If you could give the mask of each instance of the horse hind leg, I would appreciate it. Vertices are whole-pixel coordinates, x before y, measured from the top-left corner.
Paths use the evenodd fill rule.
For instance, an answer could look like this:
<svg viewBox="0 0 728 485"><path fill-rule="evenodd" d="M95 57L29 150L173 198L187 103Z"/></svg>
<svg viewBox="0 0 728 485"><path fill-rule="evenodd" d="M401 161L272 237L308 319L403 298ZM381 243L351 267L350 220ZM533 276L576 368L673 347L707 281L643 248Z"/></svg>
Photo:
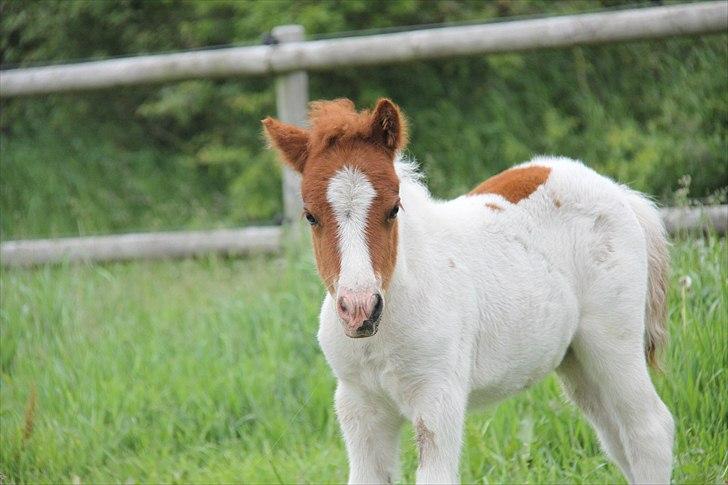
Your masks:
<svg viewBox="0 0 728 485"><path fill-rule="evenodd" d="M574 357L578 363L578 375L593 388L593 395L598 396L598 413L603 423L595 425L601 430L608 452L620 465L629 481L633 483L669 483L671 477L674 424L670 412L657 394L649 375L643 347L644 309L635 307L632 311L620 311L612 309L610 313L602 312L598 318L583 320L572 345Z"/></svg>
<svg viewBox="0 0 728 485"><path fill-rule="evenodd" d="M567 395L573 403L579 407L597 433L602 449L619 467L626 479L630 482L634 482L628 459L620 435L620 431L618 423L611 415L599 388L589 377L570 349L557 369L557 373Z"/></svg>

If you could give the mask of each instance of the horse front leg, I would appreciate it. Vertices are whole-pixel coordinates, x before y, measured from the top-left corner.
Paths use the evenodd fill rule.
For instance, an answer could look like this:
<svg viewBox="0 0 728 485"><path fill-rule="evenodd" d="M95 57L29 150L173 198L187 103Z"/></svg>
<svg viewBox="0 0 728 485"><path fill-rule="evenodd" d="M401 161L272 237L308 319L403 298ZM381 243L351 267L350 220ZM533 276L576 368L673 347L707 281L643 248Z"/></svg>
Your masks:
<svg viewBox="0 0 728 485"><path fill-rule="evenodd" d="M459 385L429 390L421 395L414 407L413 420L413 425L419 453L419 460L416 477L417 483L425 484L436 483L457 483L459 479L459 462L465 413L467 404L467 393Z"/></svg>
<svg viewBox="0 0 728 485"><path fill-rule="evenodd" d="M335 396L335 404L337 416L346 445L349 462L349 484L368 483L394 483L399 477L399 437L403 419L400 413L386 400L357 387L339 381Z"/></svg>

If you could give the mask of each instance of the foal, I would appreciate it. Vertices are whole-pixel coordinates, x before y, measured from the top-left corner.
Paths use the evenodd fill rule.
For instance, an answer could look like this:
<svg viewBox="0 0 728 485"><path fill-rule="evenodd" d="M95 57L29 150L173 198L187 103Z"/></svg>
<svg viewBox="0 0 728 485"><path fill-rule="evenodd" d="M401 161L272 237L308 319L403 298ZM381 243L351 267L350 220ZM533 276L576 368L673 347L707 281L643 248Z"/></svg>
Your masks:
<svg viewBox="0 0 728 485"><path fill-rule="evenodd" d="M270 142L286 163L301 174L305 216L310 224L317 267L328 291L320 313L319 343L337 379L335 407L348 451L351 483L393 482L399 475L399 432L405 418L413 423L419 450L418 483L457 482L464 415L469 406L492 403L521 391L556 369L570 398L581 408L598 433L603 448L631 483L670 482L673 435L673 418L652 385L647 366L665 339L667 251L664 229L655 207L641 195L598 174L578 162L563 158L539 157L490 178L468 194L450 201L434 200L420 181L414 166L399 156L407 141L405 121L397 106L383 98L372 111L357 112L349 99L311 103L310 129L303 129L269 118L263 121Z"/></svg>

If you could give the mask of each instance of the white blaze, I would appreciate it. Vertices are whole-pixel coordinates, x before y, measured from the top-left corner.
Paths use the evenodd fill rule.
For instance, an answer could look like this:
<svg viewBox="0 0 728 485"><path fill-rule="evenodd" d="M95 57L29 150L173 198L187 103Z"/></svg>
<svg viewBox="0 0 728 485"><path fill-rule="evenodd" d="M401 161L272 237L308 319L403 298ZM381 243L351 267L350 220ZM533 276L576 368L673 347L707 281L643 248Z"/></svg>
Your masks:
<svg viewBox="0 0 728 485"><path fill-rule="evenodd" d="M367 244L366 231L368 213L376 193L371 183L361 171L347 166L339 170L330 180L327 190L327 199L333 210L338 226L338 241L341 260L341 270L337 288L347 288L354 291L375 289L377 285Z"/></svg>

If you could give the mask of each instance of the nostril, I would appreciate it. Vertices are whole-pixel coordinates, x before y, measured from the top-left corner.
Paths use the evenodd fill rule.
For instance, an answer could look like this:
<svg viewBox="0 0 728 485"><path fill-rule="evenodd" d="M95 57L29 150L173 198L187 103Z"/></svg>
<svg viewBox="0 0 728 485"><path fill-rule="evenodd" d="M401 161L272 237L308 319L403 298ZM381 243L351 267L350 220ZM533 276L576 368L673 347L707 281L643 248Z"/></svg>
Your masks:
<svg viewBox="0 0 728 485"><path fill-rule="evenodd" d="M338 306L340 313L345 314L346 314L348 310L348 306L347 305L344 297L340 297L338 300Z"/></svg>
<svg viewBox="0 0 728 485"><path fill-rule="evenodd" d="M380 294L376 293L375 296L375 303L369 320L373 321L377 321L381 314L383 307L383 300Z"/></svg>

